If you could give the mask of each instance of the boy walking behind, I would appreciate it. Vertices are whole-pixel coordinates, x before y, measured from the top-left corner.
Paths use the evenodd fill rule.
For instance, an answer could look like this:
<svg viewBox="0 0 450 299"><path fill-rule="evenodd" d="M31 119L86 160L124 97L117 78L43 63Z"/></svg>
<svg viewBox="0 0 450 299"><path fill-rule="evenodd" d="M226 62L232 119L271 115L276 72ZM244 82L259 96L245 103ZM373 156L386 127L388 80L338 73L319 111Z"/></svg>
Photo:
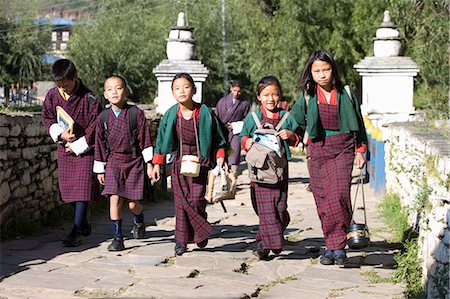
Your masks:
<svg viewBox="0 0 450 299"><path fill-rule="evenodd" d="M42 109L42 119L52 139L58 143L57 151L58 155L58 173L60 196L63 201L71 204L74 209L74 224L71 232L63 241L64 246L75 247L81 245L81 236L88 236L91 232L91 227L87 220L88 202L98 197L99 193L98 185L92 173L92 169L94 157L95 129L98 115L102 109L100 101L92 96L91 92L78 77L76 68L72 61L65 59L60 59L53 64L51 70L51 78L57 85L48 91ZM56 107L61 106L74 122L72 128L64 129L58 124Z"/></svg>
<svg viewBox="0 0 450 299"><path fill-rule="evenodd" d="M111 76L104 82L104 97L111 103L111 108L103 111L97 128L95 158L93 171L97 174L98 182L105 186L102 194L110 197L110 218L113 226L114 238L107 250L112 251L120 251L125 249L122 232L122 205L124 199L128 200L128 207L134 216L133 237L137 239L143 238L145 234L145 228L142 204L138 202L144 198L144 189L145 163L147 163L147 174L150 179L154 166L150 163L153 157L153 150L148 125L143 111L136 106L127 105L126 98L128 92L125 79L119 76ZM132 122L135 122L137 132L132 132Z"/></svg>

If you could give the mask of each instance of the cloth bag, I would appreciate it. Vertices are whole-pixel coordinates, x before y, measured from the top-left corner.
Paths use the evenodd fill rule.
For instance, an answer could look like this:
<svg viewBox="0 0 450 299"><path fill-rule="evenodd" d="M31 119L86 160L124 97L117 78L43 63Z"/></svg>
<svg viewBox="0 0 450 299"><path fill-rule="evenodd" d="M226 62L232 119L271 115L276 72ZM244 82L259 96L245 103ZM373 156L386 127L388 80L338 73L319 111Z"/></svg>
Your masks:
<svg viewBox="0 0 450 299"><path fill-rule="evenodd" d="M195 138L196 142L197 156L193 155L183 155L182 150L182 138L179 138L180 142L180 149L181 163L180 174L185 176L194 177L198 177L200 172L201 162L198 137L196 122L195 116L193 119L194 127ZM182 131L181 125L181 123L179 120L180 132Z"/></svg>
<svg viewBox="0 0 450 299"><path fill-rule="evenodd" d="M237 180L236 173L231 172L227 172L217 166L217 167L210 171L208 177L208 181L205 199L212 203L217 202L224 200L230 199L234 199L236 194L236 185Z"/></svg>
<svg viewBox="0 0 450 299"><path fill-rule="evenodd" d="M360 173L357 188L353 205L352 210L352 218L349 226L347 229L347 244L349 248L354 249L360 249L367 248L370 243L370 235L367 223L365 200L363 188L363 173L361 169ZM354 220L354 212L355 212L357 196L358 196L359 187L361 187L361 191L363 204L364 216L364 223L356 223Z"/></svg>

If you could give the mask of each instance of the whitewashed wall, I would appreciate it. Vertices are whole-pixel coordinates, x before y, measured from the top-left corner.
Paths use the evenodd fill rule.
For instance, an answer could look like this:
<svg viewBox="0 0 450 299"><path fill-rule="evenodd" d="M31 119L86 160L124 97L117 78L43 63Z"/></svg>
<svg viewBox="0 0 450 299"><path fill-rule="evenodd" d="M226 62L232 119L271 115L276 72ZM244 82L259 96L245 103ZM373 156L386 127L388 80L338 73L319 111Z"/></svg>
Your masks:
<svg viewBox="0 0 450 299"><path fill-rule="evenodd" d="M423 262L423 281L427 289L428 298L443 298L444 294L449 294L449 253L450 233L449 229L450 217L450 131L448 124L440 128L439 130L422 122L411 122L407 123L393 123L383 132L386 140L385 146L386 172L386 187L388 192L392 191L399 194L403 205L409 212L409 218L410 224L419 228L420 257ZM418 208L419 203L418 198L424 198L423 194L429 194L424 208Z"/></svg>

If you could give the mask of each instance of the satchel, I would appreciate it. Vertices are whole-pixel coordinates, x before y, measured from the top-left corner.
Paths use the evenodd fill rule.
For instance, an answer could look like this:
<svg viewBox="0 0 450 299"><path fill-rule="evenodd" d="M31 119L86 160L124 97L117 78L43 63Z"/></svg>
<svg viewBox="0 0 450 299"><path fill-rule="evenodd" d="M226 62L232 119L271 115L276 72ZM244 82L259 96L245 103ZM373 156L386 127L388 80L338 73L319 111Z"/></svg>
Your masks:
<svg viewBox="0 0 450 299"><path fill-rule="evenodd" d="M180 149L181 163L180 174L185 176L194 177L198 177L200 172L201 163L201 159L199 147L198 135L197 130L196 121L195 117L193 118L195 138L196 142L197 156L191 155L183 155L182 148L182 140L181 136L179 139L180 141ZM181 122L179 121L180 132L182 131Z"/></svg>

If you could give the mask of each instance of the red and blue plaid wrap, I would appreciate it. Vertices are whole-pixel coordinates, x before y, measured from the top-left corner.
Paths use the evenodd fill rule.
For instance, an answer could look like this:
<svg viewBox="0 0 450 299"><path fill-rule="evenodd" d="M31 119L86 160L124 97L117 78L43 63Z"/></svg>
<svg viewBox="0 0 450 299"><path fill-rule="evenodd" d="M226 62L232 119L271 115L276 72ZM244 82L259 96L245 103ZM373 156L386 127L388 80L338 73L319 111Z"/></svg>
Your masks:
<svg viewBox="0 0 450 299"><path fill-rule="evenodd" d="M188 177L180 174L181 163L180 150L175 153L171 178L172 188L174 193L176 221L175 238L175 242L183 244L193 243L198 243L209 237L213 230L210 223L207 221L206 204L205 196L208 171L210 164L210 159L209 157L202 161L200 173L198 177ZM194 124L194 118L197 123L197 131L199 127L199 122L197 117L187 120L179 116L177 120L176 130L178 137L177 139L182 138L183 148L183 155L197 155L197 148L195 139ZM181 129L179 123L179 122L181 122Z"/></svg>

